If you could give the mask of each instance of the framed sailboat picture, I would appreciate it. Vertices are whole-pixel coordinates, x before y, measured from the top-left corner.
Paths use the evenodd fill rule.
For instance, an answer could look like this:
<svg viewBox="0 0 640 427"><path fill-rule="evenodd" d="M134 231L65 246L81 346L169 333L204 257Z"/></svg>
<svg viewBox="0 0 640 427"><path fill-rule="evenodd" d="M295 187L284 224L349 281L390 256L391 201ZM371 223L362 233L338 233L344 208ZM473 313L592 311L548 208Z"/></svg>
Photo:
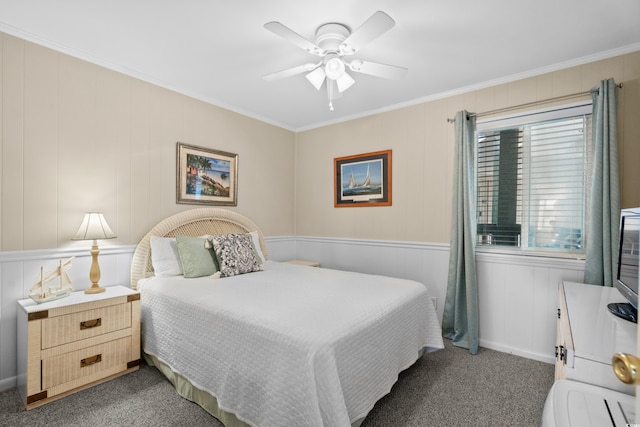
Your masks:
<svg viewBox="0 0 640 427"><path fill-rule="evenodd" d="M237 178L238 154L189 145L178 142L176 155L177 163L177 188L176 203L193 204L216 205L237 206Z"/></svg>
<svg viewBox="0 0 640 427"><path fill-rule="evenodd" d="M391 168L392 162L392 150L379 151L349 156L334 159L335 198L334 207L357 207L380 206L392 206L392 188L391 184L392 178Z"/></svg>

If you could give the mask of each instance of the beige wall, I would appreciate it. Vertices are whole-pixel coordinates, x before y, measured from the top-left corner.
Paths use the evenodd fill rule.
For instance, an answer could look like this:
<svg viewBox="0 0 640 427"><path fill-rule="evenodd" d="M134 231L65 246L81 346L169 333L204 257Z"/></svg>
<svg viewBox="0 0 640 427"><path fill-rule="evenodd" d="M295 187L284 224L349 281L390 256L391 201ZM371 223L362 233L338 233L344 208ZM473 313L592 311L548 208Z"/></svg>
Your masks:
<svg viewBox="0 0 640 427"><path fill-rule="evenodd" d="M585 91L598 84L600 80L612 77L624 85L619 94L619 142L623 207L640 206L640 51L617 57L442 99L355 120L298 133L296 153L296 234L300 236L316 236L448 243L450 232L450 213L453 154L453 126L445 119L454 117L456 112L463 109L478 113ZM333 208L333 158L386 149L393 149L393 205L389 207L347 208Z"/></svg>
<svg viewBox="0 0 640 427"><path fill-rule="evenodd" d="M620 92L620 148L623 206L640 206L640 80L640 51L625 55L317 129L294 133L190 98L22 40L0 32L0 99L0 190L0 251L8 251L63 247L75 244L69 241L86 210L102 210L118 235L117 244L134 244L150 226L169 215L195 206L175 204L175 149L176 141L239 153L239 205L234 209L252 218L268 236L316 236L449 243L453 126L445 120L459 110L482 112L587 90L609 76L625 85ZM359 208L333 208L333 158L386 149L393 149L393 205L389 207Z"/></svg>
<svg viewBox="0 0 640 427"><path fill-rule="evenodd" d="M134 244L155 223L171 214L197 206L175 204L176 141L239 154L238 206L233 209L252 218L268 235L294 235L294 133L175 93L5 34L0 33L0 100L0 166L0 251L9 251L64 247L76 244L68 241L76 230L85 211L102 210L118 237L115 244Z"/></svg>

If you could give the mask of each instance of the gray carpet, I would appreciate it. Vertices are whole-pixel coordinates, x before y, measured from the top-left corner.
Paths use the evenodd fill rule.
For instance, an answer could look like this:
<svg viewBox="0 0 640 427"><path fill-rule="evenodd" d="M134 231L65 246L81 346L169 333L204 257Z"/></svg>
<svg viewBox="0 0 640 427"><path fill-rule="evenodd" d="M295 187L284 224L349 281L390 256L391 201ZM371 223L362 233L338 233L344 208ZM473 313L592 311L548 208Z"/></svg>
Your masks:
<svg viewBox="0 0 640 427"><path fill-rule="evenodd" d="M446 348L423 356L417 363L401 374L399 380L390 393L379 401L363 423L361 427L416 426L539 426L545 398L553 382L553 366L507 354L481 348L476 356L471 356L467 350L454 347L446 339ZM0 426L96 426L188 426L223 426L198 406L178 396L170 384L155 368L144 365L140 370L26 412L16 389L0 393Z"/></svg>

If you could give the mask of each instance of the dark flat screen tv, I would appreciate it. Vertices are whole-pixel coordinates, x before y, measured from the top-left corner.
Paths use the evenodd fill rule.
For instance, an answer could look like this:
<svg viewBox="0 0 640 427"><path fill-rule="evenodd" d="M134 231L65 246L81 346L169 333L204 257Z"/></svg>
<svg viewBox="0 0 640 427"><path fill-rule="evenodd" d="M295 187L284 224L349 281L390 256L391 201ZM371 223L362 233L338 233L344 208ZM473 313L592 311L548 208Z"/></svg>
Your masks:
<svg viewBox="0 0 640 427"><path fill-rule="evenodd" d="M621 213L618 255L617 278L615 286L623 296L626 301L619 303L612 303L608 305L609 310L614 314L620 317L633 322L637 322L638 296L638 289L640 254L640 208L635 208L631 209L624 209Z"/></svg>

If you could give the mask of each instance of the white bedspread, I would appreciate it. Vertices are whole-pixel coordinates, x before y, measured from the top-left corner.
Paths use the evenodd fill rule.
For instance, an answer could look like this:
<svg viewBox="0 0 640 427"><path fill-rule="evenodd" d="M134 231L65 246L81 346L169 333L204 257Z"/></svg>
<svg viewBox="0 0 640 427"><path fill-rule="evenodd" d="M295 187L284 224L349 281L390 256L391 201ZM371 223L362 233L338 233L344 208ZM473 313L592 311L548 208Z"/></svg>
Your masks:
<svg viewBox="0 0 640 427"><path fill-rule="evenodd" d="M151 278L140 281L144 351L158 358L198 387L215 396L221 408L236 415L240 419L254 426L347 426L366 415L380 398L389 392L399 373L416 361L422 348L429 350L443 348L440 325L427 289L419 282L266 261L265 271L220 279Z"/></svg>

